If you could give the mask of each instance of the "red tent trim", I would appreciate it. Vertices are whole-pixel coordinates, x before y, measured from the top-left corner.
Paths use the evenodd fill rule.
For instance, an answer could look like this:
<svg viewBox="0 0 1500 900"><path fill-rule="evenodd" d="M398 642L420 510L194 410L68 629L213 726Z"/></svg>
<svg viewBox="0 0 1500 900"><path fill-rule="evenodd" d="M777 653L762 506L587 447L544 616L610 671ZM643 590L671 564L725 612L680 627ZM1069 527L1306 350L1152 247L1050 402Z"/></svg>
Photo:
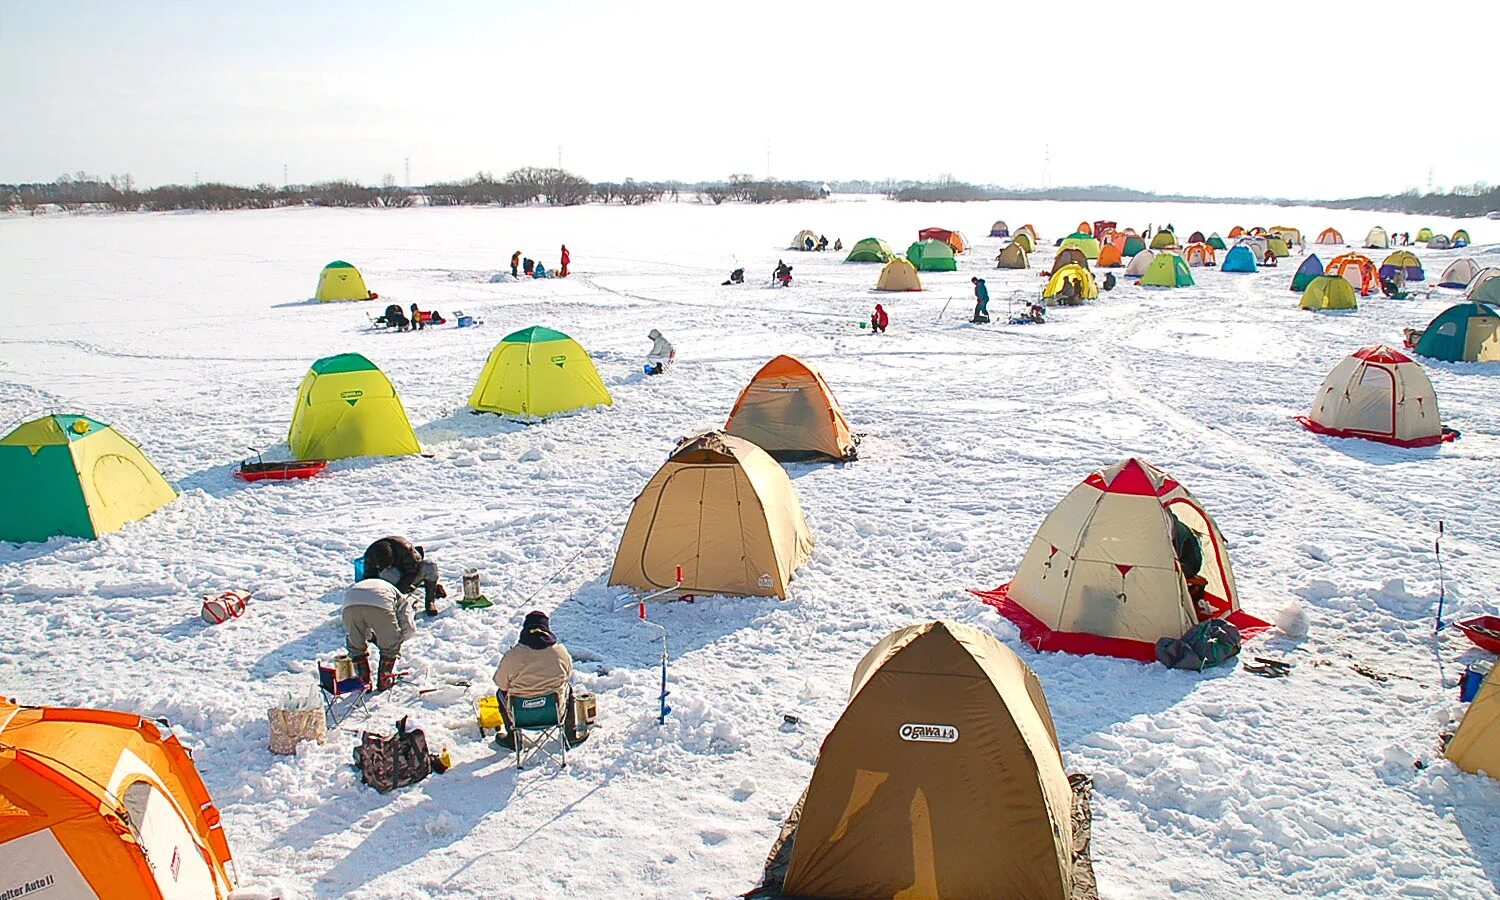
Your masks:
<svg viewBox="0 0 1500 900"><path fill-rule="evenodd" d="M1399 439L1392 436L1372 433L1331 428L1316 422L1306 416L1296 416L1296 420L1307 429L1315 433L1338 438L1358 438L1406 448L1432 446L1453 441L1460 436L1460 432L1444 427L1439 435L1410 439Z"/></svg>
<svg viewBox="0 0 1500 900"><path fill-rule="evenodd" d="M1079 655L1098 655L1148 662L1156 661L1154 643L1120 638L1105 637L1086 633L1054 631L1009 597L1010 582L991 590L969 589L975 595L1017 626L1024 642L1039 652L1064 652ZM1239 630L1243 641L1248 641L1271 627L1269 623L1238 609L1224 618ZM1209 598L1218 607L1217 598Z"/></svg>

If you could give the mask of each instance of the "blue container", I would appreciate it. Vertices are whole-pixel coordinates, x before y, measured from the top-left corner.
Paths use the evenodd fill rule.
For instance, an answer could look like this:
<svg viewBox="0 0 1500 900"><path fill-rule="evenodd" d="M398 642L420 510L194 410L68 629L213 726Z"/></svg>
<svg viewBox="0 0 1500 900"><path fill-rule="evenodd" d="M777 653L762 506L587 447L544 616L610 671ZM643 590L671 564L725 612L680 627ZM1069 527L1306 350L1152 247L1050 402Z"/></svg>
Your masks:
<svg viewBox="0 0 1500 900"><path fill-rule="evenodd" d="M456 318L456 327L460 328L471 327L473 324L473 319L471 316L463 315L458 315Z"/></svg>
<svg viewBox="0 0 1500 900"><path fill-rule="evenodd" d="M1476 669L1472 664L1464 671L1459 683L1460 698L1461 702L1471 702L1477 694L1488 671Z"/></svg>
<svg viewBox="0 0 1500 900"><path fill-rule="evenodd" d="M364 564L364 559L363 557L352 560L355 582L365 579Z"/></svg>

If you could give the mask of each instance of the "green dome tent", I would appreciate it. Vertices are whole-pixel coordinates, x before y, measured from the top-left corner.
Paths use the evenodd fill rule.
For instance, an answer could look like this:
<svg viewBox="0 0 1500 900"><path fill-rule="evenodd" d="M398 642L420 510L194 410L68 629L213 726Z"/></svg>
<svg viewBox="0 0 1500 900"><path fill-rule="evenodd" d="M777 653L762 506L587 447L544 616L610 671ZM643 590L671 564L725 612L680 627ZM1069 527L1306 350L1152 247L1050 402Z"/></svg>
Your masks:
<svg viewBox="0 0 1500 900"><path fill-rule="evenodd" d="M1324 274L1324 267L1317 254L1310 254L1301 264L1294 275L1290 289L1295 292L1304 292L1314 279Z"/></svg>
<svg viewBox="0 0 1500 900"><path fill-rule="evenodd" d="M1434 233L1430 227L1425 227L1425 226L1418 230L1413 240L1424 243L1432 239Z"/></svg>
<svg viewBox="0 0 1500 900"><path fill-rule="evenodd" d="M1177 245L1177 241L1174 234L1170 231L1163 230L1157 233L1153 238L1149 246L1151 250L1159 250L1171 248Z"/></svg>
<svg viewBox="0 0 1500 900"><path fill-rule="evenodd" d="M1227 248L1224 240L1216 231L1207 239L1206 243L1210 246L1219 251L1225 251Z"/></svg>
<svg viewBox="0 0 1500 900"><path fill-rule="evenodd" d="M855 244L846 258L844 262L872 262L885 263L897 257L887 243L880 239L872 237L868 237L859 241Z"/></svg>
<svg viewBox="0 0 1500 900"><path fill-rule="evenodd" d="M1299 303L1300 309L1315 310L1330 310L1357 309L1358 305L1353 288L1347 280L1337 275L1321 275L1312 279L1302 296Z"/></svg>
<svg viewBox="0 0 1500 900"><path fill-rule="evenodd" d="M908 248L906 257L918 271L955 271L957 266L952 247L947 242L929 239L913 243Z"/></svg>
<svg viewBox="0 0 1500 900"><path fill-rule="evenodd" d="M1162 253L1155 258L1142 277L1140 282L1141 286L1166 287L1170 288L1192 286L1195 282L1183 258L1172 253Z"/></svg>
<svg viewBox="0 0 1500 900"><path fill-rule="evenodd" d="M1147 248L1145 242L1139 237L1135 235L1131 235L1126 238L1122 251L1122 255L1126 257L1133 257Z"/></svg>

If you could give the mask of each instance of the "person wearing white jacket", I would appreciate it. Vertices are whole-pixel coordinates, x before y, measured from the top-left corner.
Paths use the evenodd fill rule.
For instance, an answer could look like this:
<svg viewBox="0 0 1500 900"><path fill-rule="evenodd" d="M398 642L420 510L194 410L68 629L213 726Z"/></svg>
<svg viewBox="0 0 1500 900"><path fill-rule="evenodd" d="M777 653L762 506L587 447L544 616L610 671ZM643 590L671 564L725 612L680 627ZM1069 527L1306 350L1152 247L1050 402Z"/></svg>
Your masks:
<svg viewBox="0 0 1500 900"><path fill-rule="evenodd" d="M653 342L652 348L648 355L645 370L647 374L654 375L662 374L675 358L675 347L654 327L647 335Z"/></svg>

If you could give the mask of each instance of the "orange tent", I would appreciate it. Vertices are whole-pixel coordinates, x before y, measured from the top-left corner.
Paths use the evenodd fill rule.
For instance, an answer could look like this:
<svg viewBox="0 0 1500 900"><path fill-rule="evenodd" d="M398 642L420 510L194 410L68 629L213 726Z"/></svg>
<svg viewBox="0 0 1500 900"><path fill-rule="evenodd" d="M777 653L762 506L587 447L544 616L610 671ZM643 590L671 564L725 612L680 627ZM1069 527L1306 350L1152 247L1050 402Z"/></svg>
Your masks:
<svg viewBox="0 0 1500 900"><path fill-rule="evenodd" d="M1321 244L1325 244L1336 245L1344 243L1343 235L1335 229L1330 227L1323 230L1316 239L1316 243Z"/></svg>
<svg viewBox="0 0 1500 900"><path fill-rule="evenodd" d="M1085 221L1079 223L1076 232L1080 232L1087 235L1093 236L1093 229L1091 223Z"/></svg>
<svg viewBox="0 0 1500 900"><path fill-rule="evenodd" d="M1369 296L1378 282L1378 271L1372 260L1363 254L1351 252L1334 257L1325 269L1324 274L1343 278L1364 296Z"/></svg>
<svg viewBox="0 0 1500 900"><path fill-rule="evenodd" d="M1039 239L1034 225L1029 223L1022 226L1017 230L1017 234L1024 232L1028 234L1034 243Z"/></svg>
<svg viewBox="0 0 1500 900"><path fill-rule="evenodd" d="M818 370L795 356L781 355L772 359L759 370L740 394L725 426L725 432L752 442L777 459L829 458L836 460L856 459L856 441L849 424L826 381Z"/></svg>
<svg viewBox="0 0 1500 900"><path fill-rule="evenodd" d="M0 698L0 872L5 875L3 887L45 882L45 896L72 897L108 897L120 900L221 900L231 894L231 856L216 809L186 749L173 734L140 715L100 710L18 706Z"/></svg>
<svg viewBox="0 0 1500 900"><path fill-rule="evenodd" d="M1100 253L1095 265L1101 268L1111 267L1119 267L1123 266L1121 247L1114 243L1104 245L1101 249Z"/></svg>
<svg viewBox="0 0 1500 900"><path fill-rule="evenodd" d="M1237 238L1247 233L1243 227L1236 225L1229 231L1228 237L1232 239Z"/></svg>
<svg viewBox="0 0 1500 900"><path fill-rule="evenodd" d="M1216 252L1212 246L1202 242L1189 244L1182 253L1184 260L1189 266L1211 266L1216 265Z"/></svg>
<svg viewBox="0 0 1500 900"><path fill-rule="evenodd" d="M1265 228L1258 226L1250 228L1248 234L1253 237L1263 237L1267 235L1267 232Z"/></svg>

